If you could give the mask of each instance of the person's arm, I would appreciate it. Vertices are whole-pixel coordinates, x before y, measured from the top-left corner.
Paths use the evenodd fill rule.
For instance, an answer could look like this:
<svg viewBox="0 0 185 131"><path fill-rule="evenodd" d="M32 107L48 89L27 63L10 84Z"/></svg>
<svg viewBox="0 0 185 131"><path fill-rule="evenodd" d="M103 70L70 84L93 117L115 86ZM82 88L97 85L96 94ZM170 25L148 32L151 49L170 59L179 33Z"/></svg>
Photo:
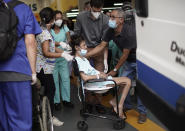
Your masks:
<svg viewBox="0 0 185 131"><path fill-rule="evenodd" d="M67 39L67 43L70 43L71 39L69 30L68 32L66 32Z"/></svg>
<svg viewBox="0 0 185 131"><path fill-rule="evenodd" d="M108 47L106 47L104 51L104 73L107 73L108 69L108 61L107 63L108 57Z"/></svg>
<svg viewBox="0 0 185 131"><path fill-rule="evenodd" d="M87 53L85 57L87 58L90 57L95 56L99 53L104 50L108 43L104 41L103 40L100 44L93 49Z"/></svg>
<svg viewBox="0 0 185 131"><path fill-rule="evenodd" d="M130 52L130 50L128 49L123 49L123 54L117 64L114 69L116 68L118 71L119 69L124 63L127 59ZM113 70L109 72L108 75L115 76L117 73L117 71L113 71Z"/></svg>
<svg viewBox="0 0 185 131"><path fill-rule="evenodd" d="M26 47L27 55L30 65L32 73L32 74L36 74L36 58L37 50L37 46L35 38L35 35L33 34L25 34L25 43Z"/></svg>
<svg viewBox="0 0 185 131"><path fill-rule="evenodd" d="M87 75L83 72L80 72L80 77L81 75L82 80L86 81L94 79L98 79L102 78L106 79L107 77L107 75L105 73L101 72L100 74L94 75Z"/></svg>
<svg viewBox="0 0 185 131"><path fill-rule="evenodd" d="M57 52L50 52L49 47L49 40L47 40L42 43L42 47L43 55L48 58L58 58L62 57L66 59L67 61L71 61L73 58L73 56L72 56L66 52L55 47L56 51Z"/></svg>
<svg viewBox="0 0 185 131"><path fill-rule="evenodd" d="M49 40L47 40L42 43L42 47L43 55L48 58L58 58L62 56L62 54L60 54L64 52L59 53L51 52L50 53L49 46Z"/></svg>

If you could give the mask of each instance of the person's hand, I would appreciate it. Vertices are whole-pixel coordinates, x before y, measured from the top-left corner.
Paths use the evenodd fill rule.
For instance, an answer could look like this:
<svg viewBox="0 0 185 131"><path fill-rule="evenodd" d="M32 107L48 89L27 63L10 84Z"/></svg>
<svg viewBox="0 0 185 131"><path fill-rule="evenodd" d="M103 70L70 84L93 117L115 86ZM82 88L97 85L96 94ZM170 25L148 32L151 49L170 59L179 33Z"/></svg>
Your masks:
<svg viewBox="0 0 185 131"><path fill-rule="evenodd" d="M73 56L69 54L65 51L64 51L61 56L62 57L66 59L68 61L72 61L74 57L75 56Z"/></svg>
<svg viewBox="0 0 185 131"><path fill-rule="evenodd" d="M70 46L68 46L70 45L64 42L61 42L59 43L62 48L68 50L72 50Z"/></svg>
<svg viewBox="0 0 185 131"><path fill-rule="evenodd" d="M107 73L108 69L108 66L107 61L108 60L104 59L104 73Z"/></svg>
<svg viewBox="0 0 185 131"><path fill-rule="evenodd" d="M36 84L37 80L37 78L36 74L32 74L32 81L31 85L32 85Z"/></svg>
<svg viewBox="0 0 185 131"><path fill-rule="evenodd" d="M112 76L112 77L116 75L117 73L117 72L112 70L112 72L111 70L108 74L108 76Z"/></svg>
<svg viewBox="0 0 185 131"><path fill-rule="evenodd" d="M107 74L106 74L102 72L99 74L100 79L101 78L106 79L107 78Z"/></svg>

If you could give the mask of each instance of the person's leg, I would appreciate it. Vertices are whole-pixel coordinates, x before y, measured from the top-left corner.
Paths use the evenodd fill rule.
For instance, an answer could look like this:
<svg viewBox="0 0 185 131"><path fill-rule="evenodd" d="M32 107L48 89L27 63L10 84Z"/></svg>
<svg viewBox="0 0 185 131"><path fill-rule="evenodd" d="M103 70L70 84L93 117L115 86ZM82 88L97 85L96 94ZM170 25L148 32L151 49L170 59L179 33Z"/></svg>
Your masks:
<svg viewBox="0 0 185 131"><path fill-rule="evenodd" d="M3 93L4 89L5 87L6 89L5 83L4 82L0 82L0 131L10 130L9 129L7 119L8 121L8 119L5 107L4 98L4 91Z"/></svg>
<svg viewBox="0 0 185 131"><path fill-rule="evenodd" d="M60 78L60 85L61 89L62 99L64 101L70 102L70 80L69 73L68 62L65 60L64 59L60 65L60 72L59 70Z"/></svg>
<svg viewBox="0 0 185 131"><path fill-rule="evenodd" d="M29 81L25 82L7 82L6 84L6 88L3 89L4 99L6 111L8 119L8 122L9 130L14 131L31 131L32 129L32 93L31 82Z"/></svg>
<svg viewBox="0 0 185 131"><path fill-rule="evenodd" d="M131 80L129 78L125 77L114 77L113 79L117 84L118 85L120 86L118 90L118 95L122 94L121 95L121 96L118 107L119 107L119 115L121 118L125 118L124 114L123 113L123 108L124 102L130 88L131 84ZM115 96L110 102L110 104L114 107L114 111L117 112L116 100Z"/></svg>
<svg viewBox="0 0 185 131"><path fill-rule="evenodd" d="M133 71L132 68L128 62L125 62L123 66L120 68L122 68L122 72L120 72L119 76L124 77L129 77L132 81L133 76L132 78L132 75L129 74L132 74ZM125 100L124 107L124 108L128 109L132 109L133 107L132 103L131 102L131 98L129 94L128 94Z"/></svg>
<svg viewBox="0 0 185 131"><path fill-rule="evenodd" d="M54 103L56 104L60 103L60 95L59 82L59 73L60 69L58 63L56 63L55 66L53 73L53 77L55 85L55 89L57 90L55 90Z"/></svg>
<svg viewBox="0 0 185 131"><path fill-rule="evenodd" d="M136 76L137 78L136 73L136 67L137 69L136 65L137 67L136 63L131 63L127 62L124 67L124 71L122 75L125 76L129 77L131 80L135 80ZM137 108L140 114L139 113L138 123L142 123L146 122L146 112L147 114L146 108L142 103L140 99L139 98L138 96L137 98ZM128 97L125 102L126 103L125 107L128 108L132 107L131 106L130 95L128 95Z"/></svg>
<svg viewBox="0 0 185 131"><path fill-rule="evenodd" d="M44 78L45 80L44 85L45 91L45 95L48 97L50 104L52 114L53 116L54 106L54 100L55 90L55 86L53 76L52 74L44 74Z"/></svg>

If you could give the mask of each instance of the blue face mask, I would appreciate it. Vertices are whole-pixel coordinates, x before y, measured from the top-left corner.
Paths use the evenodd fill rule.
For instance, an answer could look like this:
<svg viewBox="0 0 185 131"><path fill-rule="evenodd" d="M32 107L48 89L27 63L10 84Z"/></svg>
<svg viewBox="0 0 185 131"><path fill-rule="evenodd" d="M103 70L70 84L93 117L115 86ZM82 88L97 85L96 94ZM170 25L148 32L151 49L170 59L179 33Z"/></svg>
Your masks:
<svg viewBox="0 0 185 131"><path fill-rule="evenodd" d="M109 24L108 22L109 27L115 29L117 27L116 20L113 20L109 19Z"/></svg>
<svg viewBox="0 0 185 131"><path fill-rule="evenodd" d="M83 49L80 50L80 55L83 56L85 56L87 54L87 50Z"/></svg>

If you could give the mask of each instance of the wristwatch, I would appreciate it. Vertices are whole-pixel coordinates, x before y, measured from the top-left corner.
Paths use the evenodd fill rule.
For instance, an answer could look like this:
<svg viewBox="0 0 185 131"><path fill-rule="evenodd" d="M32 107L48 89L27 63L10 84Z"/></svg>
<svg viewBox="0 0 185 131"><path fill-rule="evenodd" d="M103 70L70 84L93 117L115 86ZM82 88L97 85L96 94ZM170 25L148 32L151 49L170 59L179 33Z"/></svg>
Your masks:
<svg viewBox="0 0 185 131"><path fill-rule="evenodd" d="M112 70L115 72L117 72L117 69L115 68Z"/></svg>

